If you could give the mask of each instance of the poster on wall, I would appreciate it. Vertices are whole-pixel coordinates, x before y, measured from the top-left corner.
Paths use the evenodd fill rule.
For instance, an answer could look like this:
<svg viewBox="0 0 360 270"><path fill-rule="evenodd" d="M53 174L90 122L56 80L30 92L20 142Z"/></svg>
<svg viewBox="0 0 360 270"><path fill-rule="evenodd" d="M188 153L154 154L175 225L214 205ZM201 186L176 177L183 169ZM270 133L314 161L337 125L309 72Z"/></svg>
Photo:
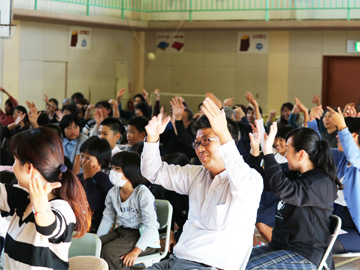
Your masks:
<svg viewBox="0 0 360 270"><path fill-rule="evenodd" d="M91 30L90 28L80 27L70 27L69 40L69 44L70 48L77 49L89 50L91 47Z"/></svg>
<svg viewBox="0 0 360 270"><path fill-rule="evenodd" d="M237 52L240 53L262 53L267 54L268 52L268 33L266 32L238 32L238 37Z"/></svg>
<svg viewBox="0 0 360 270"><path fill-rule="evenodd" d="M156 42L157 52L162 53L182 53L184 52L185 42L185 34L182 32L173 33L171 32L158 32L156 36Z"/></svg>

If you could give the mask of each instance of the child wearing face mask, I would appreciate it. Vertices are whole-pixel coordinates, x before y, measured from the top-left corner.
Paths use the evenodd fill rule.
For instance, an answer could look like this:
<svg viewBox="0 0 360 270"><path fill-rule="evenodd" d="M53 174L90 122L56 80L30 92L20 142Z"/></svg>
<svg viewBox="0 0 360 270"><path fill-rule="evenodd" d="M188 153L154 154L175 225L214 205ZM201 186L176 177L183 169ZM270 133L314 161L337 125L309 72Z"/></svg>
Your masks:
<svg viewBox="0 0 360 270"><path fill-rule="evenodd" d="M87 139L80 147L80 164L84 173L79 174L78 177L84 188L92 213L92 219L90 231L92 233L96 233L102 219L102 214L105 208L105 199L108 192L113 186L109 180L108 175L104 172L108 169L111 157L111 148L109 144L105 139L101 139L96 136L94 136Z"/></svg>
<svg viewBox="0 0 360 270"><path fill-rule="evenodd" d="M144 179L140 171L140 157L137 153L131 152L119 152L112 157L111 162L112 168L110 172L110 180L114 186L108 193L105 202L105 208L103 215L97 234L100 238L102 242L102 256L107 262L110 269L126 269L134 264L137 257L154 253L156 248L160 247L157 218L154 203L154 197L148 188L143 185ZM113 232L109 232L115 220L117 227Z"/></svg>

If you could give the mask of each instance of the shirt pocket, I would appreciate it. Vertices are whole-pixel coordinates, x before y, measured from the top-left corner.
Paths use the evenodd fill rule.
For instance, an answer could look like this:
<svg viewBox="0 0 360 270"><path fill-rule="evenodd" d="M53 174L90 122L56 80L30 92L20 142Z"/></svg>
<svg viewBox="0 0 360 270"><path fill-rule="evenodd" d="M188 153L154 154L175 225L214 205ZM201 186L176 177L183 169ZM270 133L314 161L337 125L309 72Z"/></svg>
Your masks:
<svg viewBox="0 0 360 270"><path fill-rule="evenodd" d="M217 205L215 206L207 213L205 227L210 230L219 231L225 230L227 221L227 217L229 208L229 205L225 204L221 204L223 205Z"/></svg>

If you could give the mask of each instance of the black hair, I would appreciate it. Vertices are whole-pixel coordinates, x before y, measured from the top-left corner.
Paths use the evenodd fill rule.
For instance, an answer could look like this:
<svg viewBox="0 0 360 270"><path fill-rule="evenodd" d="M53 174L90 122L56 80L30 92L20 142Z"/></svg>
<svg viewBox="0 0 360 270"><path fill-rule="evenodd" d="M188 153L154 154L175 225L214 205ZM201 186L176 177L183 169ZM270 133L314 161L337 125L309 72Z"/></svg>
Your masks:
<svg viewBox="0 0 360 270"><path fill-rule="evenodd" d="M75 98L76 100L84 98L84 96L81 92L77 92L75 93L71 96L71 100L72 98L75 102Z"/></svg>
<svg viewBox="0 0 360 270"><path fill-rule="evenodd" d="M297 153L298 151L303 150L308 154L310 161L314 164L315 168L319 168L320 169L329 176L331 180L335 182L339 189L343 189L343 186L340 181L337 175L337 171L329 143L326 141L321 139L317 132L311 129L307 128L298 128L291 131L287 134L286 139L287 141L291 136L292 140L292 145Z"/></svg>
<svg viewBox="0 0 360 270"><path fill-rule="evenodd" d="M39 116L37 120L37 124L40 126L44 126L50 123L50 120L47 114L43 112L39 115Z"/></svg>
<svg viewBox="0 0 360 270"><path fill-rule="evenodd" d="M71 114L67 115L66 115L61 119L60 123L60 127L63 134L65 137L65 135L64 131L66 127L67 127L72 123L73 123L77 126L81 127L81 123L79 117L75 115Z"/></svg>
<svg viewBox="0 0 360 270"><path fill-rule="evenodd" d="M14 107L12 102L11 101L9 97L5 102L5 105L9 105L7 106L11 107L11 111L8 113L9 115L13 114Z"/></svg>
<svg viewBox="0 0 360 270"><path fill-rule="evenodd" d="M58 138L62 138L62 132L60 127L58 126L60 125L56 125L54 124L50 123L43 126L47 128L48 128L54 132L60 137Z"/></svg>
<svg viewBox="0 0 360 270"><path fill-rule="evenodd" d="M134 126L140 133L142 132L146 133L145 126L147 126L147 125L149 121L148 119L142 116L138 116L140 117L134 117L128 121L128 125L130 126Z"/></svg>
<svg viewBox="0 0 360 270"><path fill-rule="evenodd" d="M124 151L116 154L112 157L111 161L111 165L114 166L121 167L122 170L124 175L131 183L133 187L134 188L146 182L146 179L141 175L140 164L141 160L139 154L135 152L130 152Z"/></svg>
<svg viewBox="0 0 360 270"><path fill-rule="evenodd" d="M54 102L56 106L56 111L58 108L58 100L54 98L50 98L49 101L50 102Z"/></svg>
<svg viewBox="0 0 360 270"><path fill-rule="evenodd" d="M294 129L293 127L289 126L279 126L278 129L276 136L276 137L280 137L284 139L286 139L288 133Z"/></svg>
<svg viewBox="0 0 360 270"><path fill-rule="evenodd" d="M203 106L203 102L202 102L198 104L198 111L200 111L202 106Z"/></svg>
<svg viewBox="0 0 360 270"><path fill-rule="evenodd" d="M119 119L117 118L112 117L108 117L102 121L100 125L106 126L110 128L116 135L118 133L122 134L125 130L124 126L123 125Z"/></svg>
<svg viewBox="0 0 360 270"><path fill-rule="evenodd" d="M79 98L79 100L78 98L76 103L82 105L89 105L89 101L87 99L83 98Z"/></svg>
<svg viewBox="0 0 360 270"><path fill-rule="evenodd" d="M23 121L24 121L25 126L26 125L29 123L29 120L26 108L24 106L18 105L19 106L15 106L13 109L13 111L16 110L20 111L24 114L26 114L26 115Z"/></svg>
<svg viewBox="0 0 360 270"><path fill-rule="evenodd" d="M187 108L184 109L184 110L187 114L188 120L191 121L193 120L193 113L191 109Z"/></svg>
<svg viewBox="0 0 360 270"><path fill-rule="evenodd" d="M61 110L62 112L66 110L70 111L71 114L76 115L78 114L78 109L76 105L74 104L70 104L68 105L64 105Z"/></svg>
<svg viewBox="0 0 360 270"><path fill-rule="evenodd" d="M347 117L346 116L345 121L350 133L357 133L359 135L358 140L359 145L360 143L360 118L356 117Z"/></svg>
<svg viewBox="0 0 360 270"><path fill-rule="evenodd" d="M183 153L175 152L176 153L167 154L163 159L163 161L169 164L179 165L182 166L186 166L184 165L190 164L190 162L187 156Z"/></svg>
<svg viewBox="0 0 360 270"><path fill-rule="evenodd" d="M144 144L144 142L142 141L137 143L133 145L132 145L129 151L131 152L135 152L139 154L140 156L143 150Z"/></svg>
<svg viewBox="0 0 360 270"><path fill-rule="evenodd" d="M81 145L80 150L81 153L85 153L91 156L95 156L101 166L102 169L108 169L111 158L111 149L110 145L106 139L102 139L96 136L93 136L89 138Z"/></svg>
<svg viewBox="0 0 360 270"><path fill-rule="evenodd" d="M245 114L247 114L247 112L251 110L255 112L255 111L254 107L250 106L249 105L246 109ZM259 109L261 116L263 112L261 107L259 105Z"/></svg>
<svg viewBox="0 0 360 270"><path fill-rule="evenodd" d="M239 141L240 137L240 133L238 127L238 125L232 120L228 118L226 118L227 122L227 127L231 135L235 142L236 143ZM206 115L202 115L194 124L194 130L195 134L199 129L211 128L211 125Z"/></svg>
<svg viewBox="0 0 360 270"><path fill-rule="evenodd" d="M103 107L109 110L110 110L109 116L113 116L113 111L111 105L106 101L100 101L95 104L95 108Z"/></svg>
<svg viewBox="0 0 360 270"><path fill-rule="evenodd" d="M149 105L145 102L142 102L138 103L135 107L135 109L139 109L142 112L143 116L149 118L150 116L150 110Z"/></svg>
<svg viewBox="0 0 360 270"><path fill-rule="evenodd" d="M141 94L136 94L133 99L136 100L134 99L138 97L143 101L141 102L145 102L146 101L143 95Z"/></svg>
<svg viewBox="0 0 360 270"><path fill-rule="evenodd" d="M281 110L279 111L281 111L285 108L289 109L291 112L294 106L292 103L288 102L285 103L283 103L281 107Z"/></svg>

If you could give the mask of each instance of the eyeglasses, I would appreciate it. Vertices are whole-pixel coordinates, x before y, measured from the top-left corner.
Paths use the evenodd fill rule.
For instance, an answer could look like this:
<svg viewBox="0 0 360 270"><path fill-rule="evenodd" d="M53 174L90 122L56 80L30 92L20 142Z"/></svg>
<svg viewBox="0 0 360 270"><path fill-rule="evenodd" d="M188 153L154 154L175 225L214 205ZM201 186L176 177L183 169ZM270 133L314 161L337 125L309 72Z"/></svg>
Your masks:
<svg viewBox="0 0 360 270"><path fill-rule="evenodd" d="M203 138L199 141L194 141L192 144L193 149L197 150L201 144L202 147L203 146L207 146L209 145L211 141L218 140L220 139L218 138L210 138L206 137L204 138Z"/></svg>

